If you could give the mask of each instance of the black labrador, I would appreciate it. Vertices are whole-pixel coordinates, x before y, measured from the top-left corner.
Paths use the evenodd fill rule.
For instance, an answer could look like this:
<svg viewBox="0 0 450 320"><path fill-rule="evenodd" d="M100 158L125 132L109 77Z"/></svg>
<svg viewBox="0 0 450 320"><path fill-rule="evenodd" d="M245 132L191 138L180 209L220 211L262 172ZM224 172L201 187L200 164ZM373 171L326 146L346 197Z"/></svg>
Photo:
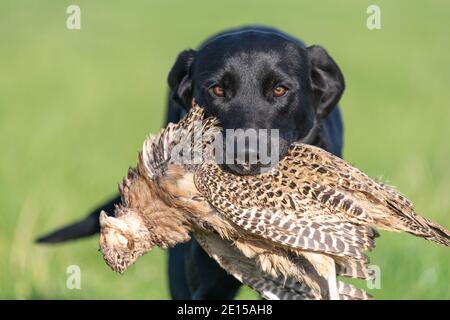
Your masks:
<svg viewBox="0 0 450 320"><path fill-rule="evenodd" d="M338 66L321 46L306 46L299 40L274 28L251 26L226 31L209 38L196 50L186 50L180 53L168 76L170 91L167 112L167 122L177 122L189 108L193 98L206 109L207 114L217 116L224 129L279 129L279 157L283 156L292 142L299 141L317 145L341 157L343 142L343 128L340 112L337 104L344 90L344 78ZM187 243L179 245L169 250L169 275L171 296L175 299L232 299L241 285L217 265L201 248L193 238ZM85 219L39 239L40 243L54 243L88 236L99 232L98 216L101 209L111 213L121 198L117 197L95 210ZM248 165L235 162L225 165L227 169L239 174L256 174L261 168L259 162ZM252 151L244 147L234 152L247 154Z"/></svg>

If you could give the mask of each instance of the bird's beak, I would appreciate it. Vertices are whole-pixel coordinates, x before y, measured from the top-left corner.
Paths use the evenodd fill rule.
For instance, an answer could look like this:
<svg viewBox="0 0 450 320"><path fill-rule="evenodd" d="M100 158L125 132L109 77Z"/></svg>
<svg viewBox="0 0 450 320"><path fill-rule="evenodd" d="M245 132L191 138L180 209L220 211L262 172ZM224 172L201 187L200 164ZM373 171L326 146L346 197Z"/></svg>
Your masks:
<svg viewBox="0 0 450 320"><path fill-rule="evenodd" d="M102 229L108 226L109 225L108 216L105 211L102 210L100 214L99 220L100 226L101 230Z"/></svg>
<svg viewBox="0 0 450 320"><path fill-rule="evenodd" d="M128 229L128 227L126 223L118 218L112 216L108 216L108 215L105 211L101 211L99 219L100 228L102 229L107 228L112 228L124 231Z"/></svg>

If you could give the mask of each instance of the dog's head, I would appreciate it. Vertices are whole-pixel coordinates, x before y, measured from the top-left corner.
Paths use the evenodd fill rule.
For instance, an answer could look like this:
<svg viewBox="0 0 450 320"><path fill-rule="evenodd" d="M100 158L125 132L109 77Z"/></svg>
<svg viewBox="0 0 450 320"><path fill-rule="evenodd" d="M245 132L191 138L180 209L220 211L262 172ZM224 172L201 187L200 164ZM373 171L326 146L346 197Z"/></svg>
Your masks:
<svg viewBox="0 0 450 320"><path fill-rule="evenodd" d="M268 145L261 149L277 154L280 158L287 152L289 145L307 135L317 117L325 117L336 105L344 90L344 78L338 66L323 48L319 46L306 47L298 40L273 29L245 28L220 34L205 42L198 51L190 50L183 51L179 56L169 75L172 101L188 109L194 97L206 110L208 115L216 116L224 129L255 129L258 143L257 147L252 145L249 137L245 137L243 147L236 135L226 144L226 152L233 152L234 163L226 162L227 167L238 174L251 174L259 172L261 168L273 165L260 162L261 143ZM238 159L257 159L256 163L241 163ZM267 132L267 139L261 142L259 133ZM224 130L224 142L231 131ZM276 137L278 145L269 143ZM277 129L278 138L272 130ZM274 146L279 149L273 151Z"/></svg>

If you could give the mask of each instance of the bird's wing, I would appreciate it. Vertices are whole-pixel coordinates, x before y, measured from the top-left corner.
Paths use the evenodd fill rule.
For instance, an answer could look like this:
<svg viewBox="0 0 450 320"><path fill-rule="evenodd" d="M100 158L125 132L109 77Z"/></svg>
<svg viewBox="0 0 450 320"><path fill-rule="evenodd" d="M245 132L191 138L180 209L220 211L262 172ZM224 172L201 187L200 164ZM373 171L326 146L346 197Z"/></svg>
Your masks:
<svg viewBox="0 0 450 320"><path fill-rule="evenodd" d="M170 123L156 135L148 137L143 144L142 150L139 154L139 172L149 180L155 180L166 175L169 163L180 165L189 170L193 168L199 163L212 157L212 151L214 144L214 140L221 129L217 126L218 120L212 117L205 118L205 110L194 103L186 116L177 123Z"/></svg>
<svg viewBox="0 0 450 320"><path fill-rule="evenodd" d="M262 271L256 264L254 260L246 257L229 241L222 240L216 233L203 232L199 230L195 233L195 237L201 246L208 254L212 258L226 271L233 276L239 281L257 292L264 298L270 300L302 300L321 299L320 293L304 284L298 282L291 278L285 279L281 277L275 277L268 273Z"/></svg>
<svg viewBox="0 0 450 320"><path fill-rule="evenodd" d="M318 200L332 211L344 214L348 220L358 223L367 223L373 226L392 231L403 231L450 247L450 231L443 227L417 214L412 203L396 190L388 185L375 181L359 170L343 160L317 147L301 144L292 145L287 157L283 158L279 167L283 171L283 167L289 170L293 168L294 182L301 178L308 182L301 186L304 196Z"/></svg>
<svg viewBox="0 0 450 320"><path fill-rule="evenodd" d="M274 276L269 273L263 272L254 260L245 256L229 241L223 240L215 233L206 232L199 230L195 233L195 238L206 252L212 258L227 272L236 278L237 280L246 285L258 293L264 298L270 300L305 300L326 299L326 289L318 278L317 272L312 272L305 269L304 276L308 278L303 282L299 282L292 277ZM338 280L337 286L341 300L368 300L373 298L363 290ZM301 268L303 263L299 259L299 268Z"/></svg>
<svg viewBox="0 0 450 320"><path fill-rule="evenodd" d="M315 251L340 256L346 256L358 259L366 259L364 252L374 247L374 239L376 235L370 227L346 221L339 215L327 214L322 214L322 210L328 210L323 206L316 207L321 203L308 205L301 202L302 196L298 194L283 192L276 188L278 182L268 179L263 179L259 176L237 176L222 170L214 163L205 163L195 172L194 181L197 188L222 215L246 231L259 236L278 245L299 249Z"/></svg>
<svg viewBox="0 0 450 320"><path fill-rule="evenodd" d="M318 147L302 144L295 144L291 146L288 155L281 161L281 165L290 168L300 169L295 171L294 176L302 175L305 181L305 175L316 193L322 193L328 196L323 199L335 205L340 204L347 212L367 221L371 221L370 216L360 208L353 210L348 210L352 205L351 201L345 203L345 199L342 198L346 192L351 192L359 200L371 201L374 204L382 204L385 206L407 212L414 212L414 208L412 203L397 191L388 185L380 183L372 179L364 173L347 162L336 156Z"/></svg>

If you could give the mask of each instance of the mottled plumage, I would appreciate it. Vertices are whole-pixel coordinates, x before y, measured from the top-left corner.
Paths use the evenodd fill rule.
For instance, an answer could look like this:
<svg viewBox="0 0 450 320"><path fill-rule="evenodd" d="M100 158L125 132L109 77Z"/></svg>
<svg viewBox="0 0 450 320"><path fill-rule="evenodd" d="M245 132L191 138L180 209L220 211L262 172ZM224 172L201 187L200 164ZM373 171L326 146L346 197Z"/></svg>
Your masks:
<svg viewBox="0 0 450 320"><path fill-rule="evenodd" d="M188 240L192 232L201 245L223 268L267 298L311 299L332 298L367 299L368 295L363 291L341 282L334 283L336 275L366 279L371 276L367 268L368 259L365 253L375 246L376 228L392 231L404 231L449 246L450 233L442 227L416 214L410 202L390 187L377 182L339 158L319 148L302 144L293 145L286 156L268 172L253 176L240 176L224 171L214 160L214 139L220 130L217 120L212 118L204 119L204 111L195 104L186 117L177 124L170 124L156 136L146 140L136 169L131 169L121 186L122 206L116 209L116 218L101 216L102 231L100 244L105 260L114 270L122 272L141 255L156 245L167 247Z"/></svg>

